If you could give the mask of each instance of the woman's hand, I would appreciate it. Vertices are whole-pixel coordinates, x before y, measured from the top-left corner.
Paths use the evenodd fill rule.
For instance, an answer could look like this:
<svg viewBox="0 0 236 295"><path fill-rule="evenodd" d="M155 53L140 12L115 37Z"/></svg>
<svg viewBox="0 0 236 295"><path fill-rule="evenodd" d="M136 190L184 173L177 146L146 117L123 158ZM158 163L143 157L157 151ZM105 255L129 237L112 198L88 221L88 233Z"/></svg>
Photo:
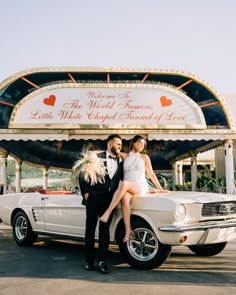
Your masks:
<svg viewBox="0 0 236 295"><path fill-rule="evenodd" d="M123 152L120 152L118 156L119 157L123 158L121 159L124 160L128 157L128 154Z"/></svg>
<svg viewBox="0 0 236 295"><path fill-rule="evenodd" d="M162 193L166 193L171 191L164 189L160 189L159 192Z"/></svg>
<svg viewBox="0 0 236 295"><path fill-rule="evenodd" d="M148 193L152 194L157 193L167 193L171 191L164 189L155 189L157 190L153 189L150 189Z"/></svg>

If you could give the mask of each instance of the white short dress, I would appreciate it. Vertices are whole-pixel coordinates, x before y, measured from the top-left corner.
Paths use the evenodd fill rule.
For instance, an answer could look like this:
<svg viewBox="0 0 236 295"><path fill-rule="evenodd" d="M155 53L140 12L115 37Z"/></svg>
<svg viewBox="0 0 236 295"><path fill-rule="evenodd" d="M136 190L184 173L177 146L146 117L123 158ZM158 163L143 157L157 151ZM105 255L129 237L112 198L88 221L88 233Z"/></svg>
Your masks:
<svg viewBox="0 0 236 295"><path fill-rule="evenodd" d="M140 153L135 153L131 151L130 151L128 156L124 161L124 180L134 181L139 185L140 189L140 195L142 195L147 194L149 189L148 186L145 175L145 163L143 159L141 158Z"/></svg>

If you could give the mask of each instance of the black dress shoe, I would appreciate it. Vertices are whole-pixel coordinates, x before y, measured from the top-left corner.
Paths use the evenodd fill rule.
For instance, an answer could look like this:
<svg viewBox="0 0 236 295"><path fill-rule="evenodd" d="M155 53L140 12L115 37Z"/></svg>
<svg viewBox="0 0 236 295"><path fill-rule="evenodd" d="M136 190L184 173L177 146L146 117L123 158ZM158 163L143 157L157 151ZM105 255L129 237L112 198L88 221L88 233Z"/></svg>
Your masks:
<svg viewBox="0 0 236 295"><path fill-rule="evenodd" d="M99 271L104 274L106 274L110 272L110 270L107 264L106 263L106 262L101 261L100 263L99 261L98 267Z"/></svg>
<svg viewBox="0 0 236 295"><path fill-rule="evenodd" d="M93 271L94 269L94 264L90 262L87 262L85 265L85 269L88 271Z"/></svg>

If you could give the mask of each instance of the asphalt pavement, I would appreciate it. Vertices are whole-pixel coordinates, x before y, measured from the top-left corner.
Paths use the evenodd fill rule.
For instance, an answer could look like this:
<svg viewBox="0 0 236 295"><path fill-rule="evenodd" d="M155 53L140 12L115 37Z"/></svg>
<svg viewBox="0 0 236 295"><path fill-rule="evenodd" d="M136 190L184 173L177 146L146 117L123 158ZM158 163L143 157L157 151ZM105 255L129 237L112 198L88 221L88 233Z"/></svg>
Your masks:
<svg viewBox="0 0 236 295"><path fill-rule="evenodd" d="M97 270L88 272L84 268L84 243L68 240L58 240L40 236L37 242L31 247L21 247L16 245L12 237L11 227L5 225L0 222L0 295L17 295L21 294L28 295L38 295L45 294L56 295L67 294L72 295L76 294L117 295L131 294L144 295L142 294L195 295L203 294L212 295L231 295L236 294L236 240L229 243L223 252L216 256L210 257L198 257L185 247L173 247L171 255L167 262L157 269L145 271L136 270L130 267L122 258L117 247L112 245L110 248L109 261L113 271L109 274L101 274Z"/></svg>

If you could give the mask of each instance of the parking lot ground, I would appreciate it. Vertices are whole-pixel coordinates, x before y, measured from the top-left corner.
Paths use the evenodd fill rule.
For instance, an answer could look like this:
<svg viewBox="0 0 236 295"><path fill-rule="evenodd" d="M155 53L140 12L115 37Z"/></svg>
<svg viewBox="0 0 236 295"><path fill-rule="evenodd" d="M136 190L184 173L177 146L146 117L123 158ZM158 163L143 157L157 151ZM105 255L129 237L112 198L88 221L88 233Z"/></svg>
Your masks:
<svg viewBox="0 0 236 295"><path fill-rule="evenodd" d="M12 237L11 228L0 223L0 295L38 295L45 294L56 295L67 294L72 295L76 294L103 295L109 294L114 295L135 294L140 295L144 294L193 295L205 294L210 295L231 295L236 294L236 240L229 243L223 252L216 256L210 257L198 257L185 247L173 247L172 253L167 262L157 269L145 271L136 270L127 265L121 256L116 246L111 246L109 261L112 268L112 273L105 275L95 271L89 272L84 269L84 243L68 240L58 240L40 236L37 243L30 247L20 247L16 245Z"/></svg>

